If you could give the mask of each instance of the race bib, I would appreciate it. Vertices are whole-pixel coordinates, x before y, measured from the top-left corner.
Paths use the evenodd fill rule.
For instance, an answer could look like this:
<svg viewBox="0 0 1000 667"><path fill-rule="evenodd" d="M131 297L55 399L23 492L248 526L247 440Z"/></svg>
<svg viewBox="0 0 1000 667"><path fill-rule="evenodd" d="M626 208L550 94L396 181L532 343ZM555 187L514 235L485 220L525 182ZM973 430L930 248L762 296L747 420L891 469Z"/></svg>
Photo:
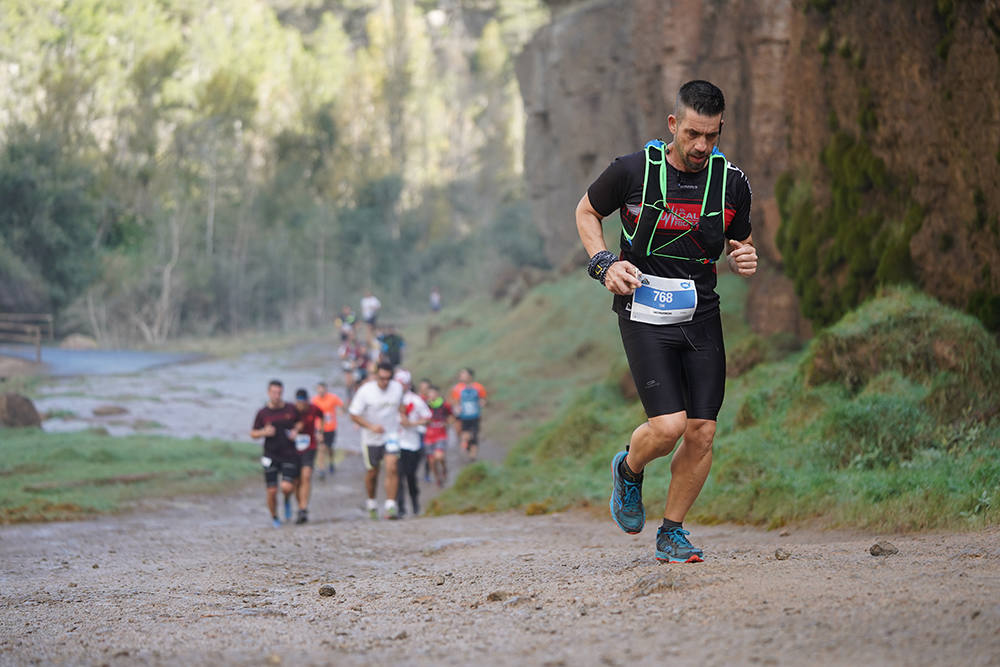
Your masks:
<svg viewBox="0 0 1000 667"><path fill-rule="evenodd" d="M648 275L642 275L642 285L633 293L630 320L659 325L674 324L691 321L697 308L697 294L694 281L690 279L665 278Z"/></svg>
<svg viewBox="0 0 1000 667"><path fill-rule="evenodd" d="M260 460L261 463L264 468L268 468L270 467L272 463L272 459L266 456L262 456Z"/></svg>
<svg viewBox="0 0 1000 667"><path fill-rule="evenodd" d="M392 434L385 440L385 453L390 454L394 454L398 455L400 451L400 446L398 436L398 434Z"/></svg>
<svg viewBox="0 0 1000 667"><path fill-rule="evenodd" d="M295 437L295 443L296 449L300 452L307 450L309 448L311 440L309 435L301 434Z"/></svg>

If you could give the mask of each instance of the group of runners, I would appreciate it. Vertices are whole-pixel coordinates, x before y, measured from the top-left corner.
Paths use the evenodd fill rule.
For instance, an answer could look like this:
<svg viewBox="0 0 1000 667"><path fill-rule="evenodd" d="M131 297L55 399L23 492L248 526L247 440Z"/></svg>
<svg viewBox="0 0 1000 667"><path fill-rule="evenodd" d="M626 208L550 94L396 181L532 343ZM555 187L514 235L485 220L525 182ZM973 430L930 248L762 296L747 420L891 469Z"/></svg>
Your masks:
<svg viewBox="0 0 1000 667"><path fill-rule="evenodd" d="M655 558L667 562L701 562L704 551L691 543L682 522L701 491L710 471L717 417L724 398L726 363L718 298L716 262L723 256L733 274L748 277L756 273L758 259L751 235L751 190L747 176L720 151L725 101L722 91L709 81L693 80L681 86L666 125L672 141L651 140L640 150L615 158L589 187L577 205L574 221L589 258L587 273L614 295L612 303L631 373L647 418L634 430L627 445L612 458L610 512L615 523L628 535L642 532L647 514L641 497L645 467L655 459L672 455L666 504L655 541ZM423 427L425 448L446 412L434 417L437 393L411 391L408 373L394 378L393 364L383 360L375 370L375 378L355 391L349 410L352 420L362 428L362 450L367 468L368 511L378 517L375 488L380 465L385 461L386 517L398 517L402 508L398 471L409 486L413 510L419 509L412 470L414 457L402 453L413 450ZM466 370L450 396L452 408L463 421L462 442L474 459L479 411L486 394ZM605 218L617 211L621 221L620 250L608 250L602 225ZM298 433L294 414L269 405L268 410L293 434ZM285 464L275 464L266 440L264 460L268 484ZM362 309L374 335L378 306L371 298ZM269 487L268 506L274 508L274 494ZM297 488L293 477L286 494ZM268 435L256 425L254 433Z"/></svg>
<svg viewBox="0 0 1000 667"><path fill-rule="evenodd" d="M377 327L378 307L366 309L362 299L364 323L358 323L350 308L343 309L338 320L341 342L339 353L345 373L344 383L349 405L323 382L318 383L311 400L306 389L297 389L294 403L285 403L283 382L275 379L267 386L268 403L257 412L250 436L264 439L262 462L265 477L267 506L275 527L282 524L278 509L278 490L284 495L284 522L293 520L293 499L298 507L296 523L306 523L314 469L321 480L335 471L335 447L338 411L345 410L360 430L360 451L365 468L366 510L371 517L397 519L409 513L420 514L419 467L424 464L424 481L443 487L448 479L447 453L450 428L469 462L478 457L480 418L487 396L485 388L474 379L474 370L464 367L447 396L430 379L422 379L414 389L411 373L401 367L403 342L393 327ZM383 474L384 510L380 515L377 494L379 474ZM357 343L360 338L369 341L364 345Z"/></svg>

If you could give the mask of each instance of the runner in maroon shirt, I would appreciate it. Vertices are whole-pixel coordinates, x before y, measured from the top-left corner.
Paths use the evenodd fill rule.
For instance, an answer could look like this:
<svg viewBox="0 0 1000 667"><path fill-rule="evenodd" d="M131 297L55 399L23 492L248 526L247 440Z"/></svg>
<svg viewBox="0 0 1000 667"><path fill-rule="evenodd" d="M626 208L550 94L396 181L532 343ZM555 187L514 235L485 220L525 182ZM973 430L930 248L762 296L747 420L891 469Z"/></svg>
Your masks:
<svg viewBox="0 0 1000 667"><path fill-rule="evenodd" d="M290 520L290 510L289 499L294 490L299 473L299 459L293 441L296 434L295 426L299 419L299 412L294 406L283 401L283 384L278 380L272 380L268 387L268 402L257 414L250 434L252 438L264 438L262 462L267 490L266 501L275 526L280 526L277 510L278 475L282 475L281 489L285 496L286 520Z"/></svg>
<svg viewBox="0 0 1000 667"><path fill-rule="evenodd" d="M300 474L296 487L296 492L299 508L296 524L302 524L308 522L308 505L311 493L311 478L317 452L316 424L318 420L322 425L323 413L317 406L310 403L307 389L301 388L296 391L296 407L300 416L300 420L297 425L298 435L296 442L300 464Z"/></svg>

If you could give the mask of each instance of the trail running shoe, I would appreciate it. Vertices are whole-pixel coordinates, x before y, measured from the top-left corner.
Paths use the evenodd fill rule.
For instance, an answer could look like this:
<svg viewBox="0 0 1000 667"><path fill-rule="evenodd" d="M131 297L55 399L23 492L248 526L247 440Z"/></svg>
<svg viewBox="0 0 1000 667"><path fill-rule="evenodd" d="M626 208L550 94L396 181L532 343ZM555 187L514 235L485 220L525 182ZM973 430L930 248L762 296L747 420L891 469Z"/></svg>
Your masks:
<svg viewBox="0 0 1000 667"><path fill-rule="evenodd" d="M703 551L693 546L686 537L690 532L678 527L673 527L665 529L661 526L658 530L656 542L656 557L658 561L674 563L702 562Z"/></svg>
<svg viewBox="0 0 1000 667"><path fill-rule="evenodd" d="M290 496L284 496L284 515L285 521L290 521L292 517L292 512L291 501Z"/></svg>
<svg viewBox="0 0 1000 667"><path fill-rule="evenodd" d="M272 517L272 523L273 527L278 528L282 527L281 526L281 521L277 518L279 517Z"/></svg>
<svg viewBox="0 0 1000 667"><path fill-rule="evenodd" d="M392 520L396 520L400 518L400 513L396 506L390 506L385 509L385 514L387 519Z"/></svg>
<svg viewBox="0 0 1000 667"><path fill-rule="evenodd" d="M379 519L379 515L378 510L377 508L369 508L368 512L370 519L377 520Z"/></svg>
<svg viewBox="0 0 1000 667"><path fill-rule="evenodd" d="M307 523L308 519L308 515L306 510L299 510L297 518L295 524L303 524Z"/></svg>
<svg viewBox="0 0 1000 667"><path fill-rule="evenodd" d="M611 465L613 487L610 502L611 516L619 527L628 534L637 534L641 532L644 526L645 514L642 498L642 482L635 483L626 481L619 473L619 465L626 455L626 450L615 455Z"/></svg>

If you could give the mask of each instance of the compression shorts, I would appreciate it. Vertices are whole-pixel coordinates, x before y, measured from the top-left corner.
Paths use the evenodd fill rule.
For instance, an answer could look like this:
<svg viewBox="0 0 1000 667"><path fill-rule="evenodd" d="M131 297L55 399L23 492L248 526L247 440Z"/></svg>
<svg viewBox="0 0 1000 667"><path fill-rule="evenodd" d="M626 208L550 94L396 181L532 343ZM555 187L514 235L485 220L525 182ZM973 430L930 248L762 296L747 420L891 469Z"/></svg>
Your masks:
<svg viewBox="0 0 1000 667"><path fill-rule="evenodd" d="M723 401L726 375L726 362L720 314L716 314L696 322L674 325L653 325L619 317L619 326L625 351L638 394L648 417L686 411L689 418L715 421Z"/></svg>

